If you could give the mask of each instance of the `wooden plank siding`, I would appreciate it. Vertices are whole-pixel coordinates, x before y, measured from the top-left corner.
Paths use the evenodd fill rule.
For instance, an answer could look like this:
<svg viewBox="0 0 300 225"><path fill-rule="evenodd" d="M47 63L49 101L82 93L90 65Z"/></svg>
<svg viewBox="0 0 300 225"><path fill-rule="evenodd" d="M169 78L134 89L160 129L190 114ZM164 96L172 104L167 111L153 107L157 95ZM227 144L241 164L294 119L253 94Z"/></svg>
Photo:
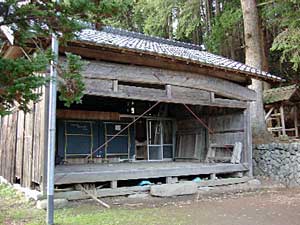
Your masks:
<svg viewBox="0 0 300 225"><path fill-rule="evenodd" d="M41 99L42 100L34 104L30 104L31 109L32 109L30 113L25 113L21 111L16 111L9 115L1 117L0 130L0 175L11 183L19 182L24 187L33 187L33 183L37 184L41 184L42 180L41 179L43 172L43 165L45 140L44 136L45 116L45 104L44 93Z"/></svg>
<svg viewBox="0 0 300 225"><path fill-rule="evenodd" d="M246 114L242 111L230 114L210 117L210 121L209 125L213 132L210 135L210 144L214 145L214 144L222 146L223 145L233 145L237 142L241 142L243 151L242 152L242 156L243 162L248 162L247 153L246 152L250 150L248 147L249 143L245 137L247 136L249 131L247 126L245 124ZM225 155L231 156L231 154L228 150L224 150L221 155Z"/></svg>

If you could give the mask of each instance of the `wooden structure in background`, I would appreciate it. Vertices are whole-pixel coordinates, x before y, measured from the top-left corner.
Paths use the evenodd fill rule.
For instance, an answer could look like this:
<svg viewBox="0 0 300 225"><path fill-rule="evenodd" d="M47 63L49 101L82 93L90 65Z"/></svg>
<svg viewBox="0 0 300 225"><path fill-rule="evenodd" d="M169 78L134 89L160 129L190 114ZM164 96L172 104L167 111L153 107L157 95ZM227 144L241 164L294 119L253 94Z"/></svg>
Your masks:
<svg viewBox="0 0 300 225"><path fill-rule="evenodd" d="M83 72L86 87L83 104L73 105L68 110L58 101L57 110L57 137L55 185L71 185L81 183L111 182L111 187L116 188L118 181L136 179L165 178L169 181L178 176L192 176L208 175L215 179L216 174L231 173L244 173L252 176L252 143L249 105L256 97L255 91L246 88L253 78L277 83L280 78L234 61L199 50L199 46L177 42L119 30L98 31L85 29L78 39L69 42L67 46L61 46L60 53L64 57L65 52L71 52L80 55L86 62ZM32 105L32 113L15 112L11 115L1 118L0 143L0 175L12 182L20 183L23 187L36 188L45 193L45 186L47 166L47 119L48 91L46 87L40 102ZM241 157L239 161L222 163L205 163L208 150L220 146L233 146L240 143L236 153ZM69 138L67 130L69 121L74 121L73 131L78 128L81 132ZM76 149L76 156L66 164L67 159L68 147ZM233 152L221 150L214 157L232 157ZM111 159L120 159L127 162L105 164ZM142 130L133 122L140 117ZM84 123L90 124L89 129L96 132L86 132ZM160 105L147 113L143 113L156 104ZM127 152L122 159L120 153L120 148ZM86 157L91 154L90 161L85 158L78 158L80 154ZM106 143L112 138L117 140L110 145ZM115 136L123 127L127 131ZM130 163L132 159L136 160L143 159L138 163ZM75 165L71 162L80 161L81 165ZM87 144L83 150L82 144L85 140ZM97 150L103 144L104 149ZM191 110L187 112L187 104ZM132 128L126 128L129 123ZM152 149L155 154L149 154ZM153 159L158 162L149 162Z"/></svg>
<svg viewBox="0 0 300 225"><path fill-rule="evenodd" d="M264 101L266 113L265 119L267 124L268 130L271 133L276 137L283 136L287 136L295 138L299 138L299 123L298 125L299 112L298 107L299 109L300 93L299 89L295 84L290 86L282 87L270 89L265 91L263 97L264 97Z"/></svg>

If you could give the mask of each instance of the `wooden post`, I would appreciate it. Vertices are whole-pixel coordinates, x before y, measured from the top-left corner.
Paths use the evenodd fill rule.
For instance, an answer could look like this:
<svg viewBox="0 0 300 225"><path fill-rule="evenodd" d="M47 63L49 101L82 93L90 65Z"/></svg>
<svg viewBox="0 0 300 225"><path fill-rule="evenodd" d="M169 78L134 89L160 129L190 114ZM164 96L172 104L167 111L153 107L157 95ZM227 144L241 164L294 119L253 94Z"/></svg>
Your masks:
<svg viewBox="0 0 300 225"><path fill-rule="evenodd" d="M282 104L280 107L280 114L281 120L282 134L284 137L286 135L285 124L284 109Z"/></svg>
<svg viewBox="0 0 300 225"><path fill-rule="evenodd" d="M210 96L211 102L215 102L215 93L214 92L210 92Z"/></svg>
<svg viewBox="0 0 300 225"><path fill-rule="evenodd" d="M171 85L168 84L164 87L166 87L166 91L167 95L168 98L172 98L172 96Z"/></svg>
<svg viewBox="0 0 300 225"><path fill-rule="evenodd" d="M252 157L252 150L253 152L252 145L252 134L251 125L250 108L250 104L248 101L247 105L247 109L244 112L244 123L245 141L244 152L243 156L244 162L248 163L249 167L248 176L251 177L253 176Z"/></svg>
<svg viewBox="0 0 300 225"><path fill-rule="evenodd" d="M172 177L166 177L166 184L171 184L172 182Z"/></svg>
<svg viewBox="0 0 300 225"><path fill-rule="evenodd" d="M210 180L215 180L216 179L216 175L217 174L213 173L211 174L210 175Z"/></svg>
<svg viewBox="0 0 300 225"><path fill-rule="evenodd" d="M118 80L113 80L113 92L118 92Z"/></svg>
<svg viewBox="0 0 300 225"><path fill-rule="evenodd" d="M117 188L117 181L113 180L115 181L111 181L110 183L110 187L113 189Z"/></svg>
<svg viewBox="0 0 300 225"><path fill-rule="evenodd" d="M299 136L298 131L298 117L297 113L298 115L297 105L295 105L294 108L294 121L295 133L295 137L298 137Z"/></svg>
<svg viewBox="0 0 300 225"><path fill-rule="evenodd" d="M268 112L265 117L265 120L267 120L273 111L274 109L274 107L272 107Z"/></svg>

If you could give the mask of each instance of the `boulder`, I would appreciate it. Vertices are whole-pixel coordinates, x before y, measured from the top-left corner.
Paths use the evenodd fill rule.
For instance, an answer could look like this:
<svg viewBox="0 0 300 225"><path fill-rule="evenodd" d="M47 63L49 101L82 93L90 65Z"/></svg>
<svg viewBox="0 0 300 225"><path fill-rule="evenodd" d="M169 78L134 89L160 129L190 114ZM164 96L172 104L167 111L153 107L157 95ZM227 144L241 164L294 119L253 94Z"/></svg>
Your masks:
<svg viewBox="0 0 300 225"><path fill-rule="evenodd" d="M252 179L247 182L250 187L256 188L261 186L261 181L257 179Z"/></svg>
<svg viewBox="0 0 300 225"><path fill-rule="evenodd" d="M156 185L151 186L150 193L151 195L161 197L168 197L182 195L187 195L194 194L196 193L198 188L196 183L192 181L187 181L185 182L176 183L172 184L168 184Z"/></svg>
<svg viewBox="0 0 300 225"><path fill-rule="evenodd" d="M64 199L54 199L54 208L56 208L57 209L66 207L68 203L68 200ZM44 200L38 200L36 204L36 207L39 209L45 209L46 211L47 207L47 199L42 199Z"/></svg>

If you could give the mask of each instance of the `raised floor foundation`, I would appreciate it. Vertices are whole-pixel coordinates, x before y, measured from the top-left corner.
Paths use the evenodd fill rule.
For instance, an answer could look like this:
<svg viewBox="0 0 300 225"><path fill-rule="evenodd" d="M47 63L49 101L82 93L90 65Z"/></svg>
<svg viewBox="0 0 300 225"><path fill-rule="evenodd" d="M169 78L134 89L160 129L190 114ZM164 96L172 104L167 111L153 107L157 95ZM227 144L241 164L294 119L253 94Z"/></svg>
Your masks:
<svg viewBox="0 0 300 225"><path fill-rule="evenodd" d="M99 164L66 165L58 165L55 169L55 185L85 183L107 182L118 181L142 179L158 178L179 177L181 176L221 174L241 172L247 172L249 167L248 164L215 163L178 162L133 162L131 163L121 163Z"/></svg>

